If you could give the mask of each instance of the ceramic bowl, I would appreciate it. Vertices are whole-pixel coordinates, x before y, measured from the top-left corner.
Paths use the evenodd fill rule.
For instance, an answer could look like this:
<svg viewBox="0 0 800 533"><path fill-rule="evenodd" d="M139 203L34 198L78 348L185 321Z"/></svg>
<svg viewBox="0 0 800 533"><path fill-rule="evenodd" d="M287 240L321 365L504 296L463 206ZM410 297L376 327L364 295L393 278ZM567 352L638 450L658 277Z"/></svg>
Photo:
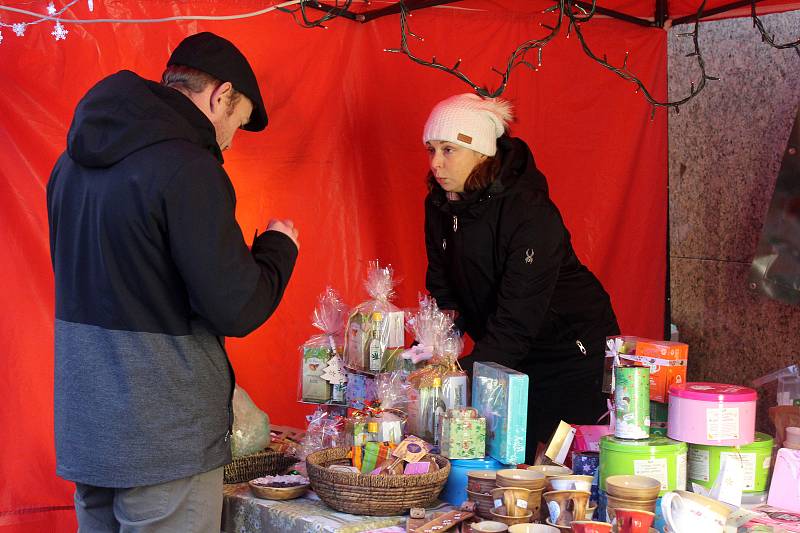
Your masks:
<svg viewBox="0 0 800 533"><path fill-rule="evenodd" d="M651 512L655 512L657 499L647 501L619 499L609 495L607 505L607 515L610 522L615 518L615 508L634 509Z"/></svg>
<svg viewBox="0 0 800 533"><path fill-rule="evenodd" d="M535 490L539 490L544 489L547 481L545 474L534 471L518 469L497 470L496 483L497 487L520 487Z"/></svg>
<svg viewBox="0 0 800 533"><path fill-rule="evenodd" d="M501 522L497 522L493 520L488 520L484 522L476 522L469 526L471 533L502 533L508 530L508 526Z"/></svg>
<svg viewBox="0 0 800 533"><path fill-rule="evenodd" d="M627 500L649 500L656 499L661 489L661 483L657 480L653 478L645 476L629 475L616 475L606 478L606 491L608 495Z"/></svg>
<svg viewBox="0 0 800 533"><path fill-rule="evenodd" d="M544 524L536 524L530 523L528 524L521 524L513 525L508 528L509 533L559 533L559 529L553 526L548 525Z"/></svg>
<svg viewBox="0 0 800 533"><path fill-rule="evenodd" d="M533 513L529 511L523 515L518 517L512 516L508 513L507 509L503 506L499 506L492 509L490 512L492 520L498 521L510 526L511 525L526 523L532 522Z"/></svg>
<svg viewBox="0 0 800 533"><path fill-rule="evenodd" d="M548 485L552 488L549 490L575 490L590 491L593 480L593 476L587 475L576 475L563 475L547 477Z"/></svg>
<svg viewBox="0 0 800 533"><path fill-rule="evenodd" d="M527 470L541 473L548 477L560 476L573 474L573 471L569 468L565 466L551 465L535 465L533 466L529 466Z"/></svg>
<svg viewBox="0 0 800 533"><path fill-rule="evenodd" d="M289 487L272 487L257 484L250 480L249 485L251 490L255 496L262 499L279 500L288 500L297 498L309 491L310 483Z"/></svg>
<svg viewBox="0 0 800 533"><path fill-rule="evenodd" d="M508 527L505 523L494 521L483 521L471 524L469 532L470 531L473 533L502 533L508 531Z"/></svg>
<svg viewBox="0 0 800 533"><path fill-rule="evenodd" d="M467 490L467 496L469 500L476 503L478 515L483 518L490 518L491 516L490 512L494 505L494 501L491 494L475 493L471 491Z"/></svg>
<svg viewBox="0 0 800 533"><path fill-rule="evenodd" d="M467 471L467 489L475 492L489 493L492 489L496 487L496 471L476 470L476 471Z"/></svg>
<svg viewBox="0 0 800 533"><path fill-rule="evenodd" d="M571 532L572 530L571 526L567 526L557 525L552 523L549 518L547 519L546 520L546 524L557 529L558 531Z"/></svg>

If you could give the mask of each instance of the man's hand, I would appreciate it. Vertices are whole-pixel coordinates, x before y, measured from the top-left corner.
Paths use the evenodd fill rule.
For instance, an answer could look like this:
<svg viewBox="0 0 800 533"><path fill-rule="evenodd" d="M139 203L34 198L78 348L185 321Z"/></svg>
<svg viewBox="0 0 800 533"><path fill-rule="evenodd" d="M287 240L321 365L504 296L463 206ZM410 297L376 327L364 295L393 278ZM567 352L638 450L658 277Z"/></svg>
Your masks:
<svg viewBox="0 0 800 533"><path fill-rule="evenodd" d="M279 220L271 219L268 224L266 231L277 231L283 233L292 239L299 251L299 245L298 238L299 232L294 226L292 220Z"/></svg>

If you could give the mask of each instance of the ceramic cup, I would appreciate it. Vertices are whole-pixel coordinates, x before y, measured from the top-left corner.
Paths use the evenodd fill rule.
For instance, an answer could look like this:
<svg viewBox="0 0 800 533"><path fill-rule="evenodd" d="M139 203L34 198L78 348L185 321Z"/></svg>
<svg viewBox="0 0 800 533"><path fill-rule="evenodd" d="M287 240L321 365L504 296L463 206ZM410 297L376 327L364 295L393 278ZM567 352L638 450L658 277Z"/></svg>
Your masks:
<svg viewBox="0 0 800 533"><path fill-rule="evenodd" d="M606 522L586 521L573 521L571 526L574 533L612 533L612 524Z"/></svg>
<svg viewBox="0 0 800 533"><path fill-rule="evenodd" d="M661 508L666 523L674 533L723 533L727 519L731 509L719 501L697 494L684 491L674 491L666 494L662 497Z"/></svg>
<svg viewBox="0 0 800 533"><path fill-rule="evenodd" d="M515 517L519 517L535 510L529 508L529 500L531 492L529 489L516 487L503 487L501 488L496 488L491 491L491 495L493 499L494 507L499 507L504 506L508 511L509 516ZM536 512L539 512L537 507Z"/></svg>
<svg viewBox="0 0 800 533"><path fill-rule="evenodd" d="M510 526L508 530L511 533L559 533L559 529L545 524L532 524L518 524Z"/></svg>
<svg viewBox="0 0 800 533"><path fill-rule="evenodd" d="M565 475L563 476L555 476L549 478L549 483L553 490L570 490L591 491L593 476L585 475Z"/></svg>
<svg viewBox="0 0 800 533"><path fill-rule="evenodd" d="M654 513L649 512L636 509L629 509L617 508L615 511L616 524L618 533L649 533L650 526L652 525L655 517Z"/></svg>
<svg viewBox="0 0 800 533"><path fill-rule="evenodd" d="M502 522L492 521L484 521L482 522L475 522L470 526L473 533L500 533L508 531L508 526Z"/></svg>
<svg viewBox="0 0 800 533"><path fill-rule="evenodd" d="M557 526L567 526L574 521L580 521L584 519L590 495L589 491L564 490L566 491L554 491L546 492L543 496L547 505L550 521Z"/></svg>

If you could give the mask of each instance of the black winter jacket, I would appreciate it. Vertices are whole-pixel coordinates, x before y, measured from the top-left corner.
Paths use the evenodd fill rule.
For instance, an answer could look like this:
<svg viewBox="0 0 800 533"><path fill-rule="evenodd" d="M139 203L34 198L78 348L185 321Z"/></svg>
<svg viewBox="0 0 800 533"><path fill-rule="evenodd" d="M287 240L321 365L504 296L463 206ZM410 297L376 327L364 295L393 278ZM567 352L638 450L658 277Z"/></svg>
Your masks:
<svg viewBox="0 0 800 533"><path fill-rule="evenodd" d="M618 333L618 328L608 295L598 280L577 258L559 211L549 197L546 179L536 167L531 151L522 140L505 136L498 139L498 155L502 162L499 178L484 190L462 195L461 201L448 201L443 189L436 184L425 201L425 231L428 262L426 285L441 307L459 311L461 327L476 341L474 351L463 361L468 367L472 361L494 361L529 374L533 391L561 388L567 383L599 389L602 370L602 347L606 336ZM532 402L542 394L531 396Z"/></svg>
<svg viewBox="0 0 800 533"><path fill-rule="evenodd" d="M248 249L235 218L235 192L222 164L213 125L187 96L125 70L100 81L79 103L68 136L67 150L55 165L47 189L51 253L55 275L55 430L58 474L68 480L106 487L128 487L155 484L208 471L230 462L231 397L235 381L223 345L223 336L243 336L262 324L276 308L287 286L298 252L292 240L280 232L265 232Z"/></svg>

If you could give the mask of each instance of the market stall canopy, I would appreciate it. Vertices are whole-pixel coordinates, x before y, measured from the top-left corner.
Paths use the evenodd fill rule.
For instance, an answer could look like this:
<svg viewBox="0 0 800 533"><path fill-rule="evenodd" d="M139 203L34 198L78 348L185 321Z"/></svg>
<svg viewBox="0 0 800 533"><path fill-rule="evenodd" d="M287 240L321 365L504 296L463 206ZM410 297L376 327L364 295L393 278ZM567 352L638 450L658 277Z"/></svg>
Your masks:
<svg viewBox="0 0 800 533"><path fill-rule="evenodd" d="M642 25L651 25L661 27L668 23L675 24L693 22L702 3L695 0L598 0L595 8L598 14ZM468 10L485 10L494 11L501 10L513 14L529 14L540 12L554 4L552 1L540 0L406 0L405 5L410 11L447 6ZM742 0L734 2L727 0L707 0L703 8L703 19L708 20L745 16L751 16L751 6L755 4L758 15L792 10L800 8L800 2L787 2L783 0ZM356 0L346 10L342 8L329 2L315 2L318 9L329 11L333 9L337 13L359 22L368 22L381 17L399 13L401 9L400 2L372 0L366 2ZM591 8L591 2L579 1L575 3L587 8Z"/></svg>

